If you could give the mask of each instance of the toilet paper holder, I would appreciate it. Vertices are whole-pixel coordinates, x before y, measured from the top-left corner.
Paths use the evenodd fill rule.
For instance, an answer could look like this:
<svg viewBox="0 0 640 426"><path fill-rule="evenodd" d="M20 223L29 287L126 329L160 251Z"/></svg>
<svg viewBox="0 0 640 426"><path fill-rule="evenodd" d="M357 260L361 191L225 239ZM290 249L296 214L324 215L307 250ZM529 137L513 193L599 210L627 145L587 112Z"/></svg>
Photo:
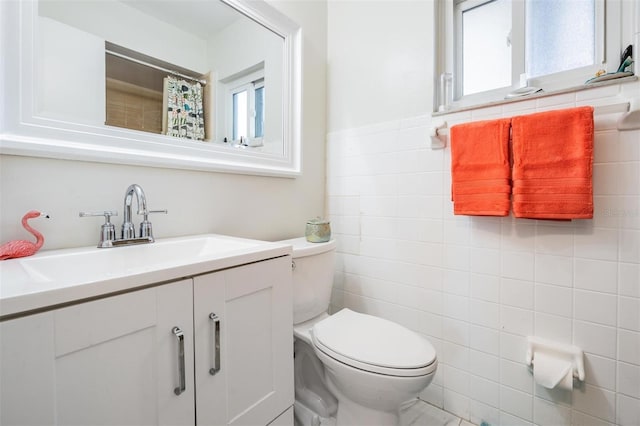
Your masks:
<svg viewBox="0 0 640 426"><path fill-rule="evenodd" d="M568 359L572 359L572 369L573 377L577 378L581 381L584 381L585 377L583 354L582 349L576 346L563 344L534 336L529 336L527 339L526 365L531 366L535 363L535 352L543 352L549 354L556 354Z"/></svg>

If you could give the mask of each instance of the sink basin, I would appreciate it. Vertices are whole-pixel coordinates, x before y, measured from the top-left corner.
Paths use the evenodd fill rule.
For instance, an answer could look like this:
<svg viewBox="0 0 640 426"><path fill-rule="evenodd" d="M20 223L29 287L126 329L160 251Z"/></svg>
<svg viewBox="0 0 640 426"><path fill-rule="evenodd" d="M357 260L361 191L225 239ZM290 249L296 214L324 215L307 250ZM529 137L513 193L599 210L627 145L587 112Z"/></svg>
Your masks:
<svg viewBox="0 0 640 426"><path fill-rule="evenodd" d="M47 256L23 258L18 261L31 278L37 281L63 281L84 282L119 276L133 275L137 273L192 263L220 255L233 253L260 245L260 241L238 239L221 236L200 236L159 241L151 244L128 246L106 249L94 249L75 251L65 251Z"/></svg>
<svg viewBox="0 0 640 426"><path fill-rule="evenodd" d="M101 249L95 247L47 251L42 251L30 257L0 261L0 318L26 311L68 303L74 301L138 288L258 261L291 254L291 247L283 244L211 234L158 240L154 243Z"/></svg>

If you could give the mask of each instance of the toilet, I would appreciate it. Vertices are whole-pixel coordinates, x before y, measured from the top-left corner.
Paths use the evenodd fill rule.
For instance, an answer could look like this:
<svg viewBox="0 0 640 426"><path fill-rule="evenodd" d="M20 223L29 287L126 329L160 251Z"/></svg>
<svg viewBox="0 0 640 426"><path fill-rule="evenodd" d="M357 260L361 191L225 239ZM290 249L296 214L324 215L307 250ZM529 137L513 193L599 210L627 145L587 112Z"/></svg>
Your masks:
<svg viewBox="0 0 640 426"><path fill-rule="evenodd" d="M335 239L325 243L309 243L304 237L282 241L293 246L293 293L294 327L295 411L296 424L305 426L336 425L390 426L399 424L399 411L403 403L414 399L433 380L437 365L436 351L429 341L411 330L385 319L344 309L332 315L327 314L333 281L336 243Z"/></svg>

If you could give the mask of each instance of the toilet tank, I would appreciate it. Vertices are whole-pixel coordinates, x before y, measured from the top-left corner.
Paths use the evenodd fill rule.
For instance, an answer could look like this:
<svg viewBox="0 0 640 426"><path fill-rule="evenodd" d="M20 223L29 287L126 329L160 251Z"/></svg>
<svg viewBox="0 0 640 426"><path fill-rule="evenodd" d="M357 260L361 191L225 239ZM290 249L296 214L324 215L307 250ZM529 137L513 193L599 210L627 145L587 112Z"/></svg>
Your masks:
<svg viewBox="0 0 640 426"><path fill-rule="evenodd" d="M293 319L295 324L309 320L327 311L330 302L334 273L336 240L323 243L311 243L303 237L279 242L292 245L293 251Z"/></svg>

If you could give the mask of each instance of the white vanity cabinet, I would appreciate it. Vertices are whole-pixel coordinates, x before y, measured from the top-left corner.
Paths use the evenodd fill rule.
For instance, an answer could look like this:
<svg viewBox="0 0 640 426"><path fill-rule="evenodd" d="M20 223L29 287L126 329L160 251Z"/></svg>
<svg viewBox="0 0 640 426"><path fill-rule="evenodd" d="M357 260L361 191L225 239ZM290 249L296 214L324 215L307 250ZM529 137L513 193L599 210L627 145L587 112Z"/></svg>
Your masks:
<svg viewBox="0 0 640 426"><path fill-rule="evenodd" d="M1 378L0 389L0 423L4 425L40 424L80 425L103 424L107 425L194 424L193 401L194 396L193 375L186 375L186 391L178 397L173 390L179 385L178 368L178 352L181 345L171 329L178 326L184 334L185 354L192 345L192 292L191 279L106 298L0 323ZM186 369L193 369L193 356L185 356Z"/></svg>
<svg viewBox="0 0 640 426"><path fill-rule="evenodd" d="M264 425L275 418L293 404L293 346L291 286L291 258L287 256L280 258L204 275L194 278L194 315L195 341L196 421L197 425ZM218 340L216 334L217 320L219 324ZM218 359L220 369L215 372ZM220 344L217 352L216 339Z"/></svg>
<svg viewBox="0 0 640 426"><path fill-rule="evenodd" d="M0 425L44 424L77 425L224 425L228 424L267 425L293 404L293 381L290 255L249 264L5 321L0 323ZM212 312L216 320L208 318Z"/></svg>

